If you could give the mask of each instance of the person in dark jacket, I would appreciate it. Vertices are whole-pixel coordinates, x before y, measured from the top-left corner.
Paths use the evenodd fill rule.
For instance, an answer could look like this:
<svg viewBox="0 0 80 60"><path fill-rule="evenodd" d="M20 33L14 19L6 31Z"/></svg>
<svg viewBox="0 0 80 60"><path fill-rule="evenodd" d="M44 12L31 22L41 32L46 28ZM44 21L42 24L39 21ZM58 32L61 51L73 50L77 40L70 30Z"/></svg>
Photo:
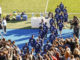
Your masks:
<svg viewBox="0 0 80 60"><path fill-rule="evenodd" d="M73 31L77 38L79 38L79 21L77 17L75 15L73 18L73 22L72 20L71 24L73 27L74 31Z"/></svg>
<svg viewBox="0 0 80 60"><path fill-rule="evenodd" d="M61 10L62 12L64 8L64 7L63 3L61 2L59 6Z"/></svg>
<svg viewBox="0 0 80 60"><path fill-rule="evenodd" d="M59 14L61 11L61 10L58 5L56 9L55 8L55 13Z"/></svg>

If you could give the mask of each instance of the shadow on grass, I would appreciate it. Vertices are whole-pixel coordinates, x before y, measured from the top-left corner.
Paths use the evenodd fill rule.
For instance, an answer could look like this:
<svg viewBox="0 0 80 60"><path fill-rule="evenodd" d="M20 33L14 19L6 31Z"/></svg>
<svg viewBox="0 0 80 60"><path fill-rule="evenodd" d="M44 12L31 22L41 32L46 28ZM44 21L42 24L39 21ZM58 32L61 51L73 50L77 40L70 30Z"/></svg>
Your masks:
<svg viewBox="0 0 80 60"><path fill-rule="evenodd" d="M29 27L18 28L21 29L32 29L31 26L27 26Z"/></svg>
<svg viewBox="0 0 80 60"><path fill-rule="evenodd" d="M28 27L16 28L7 28L10 29L34 29L32 28L30 27L32 26L26 26ZM35 29L37 28L33 28Z"/></svg>
<svg viewBox="0 0 80 60"><path fill-rule="evenodd" d="M23 22L23 20L19 21L15 20L11 20L6 22L11 23Z"/></svg>
<svg viewBox="0 0 80 60"><path fill-rule="evenodd" d="M27 23L25 24L31 24L31 22L24 21Z"/></svg>
<svg viewBox="0 0 80 60"><path fill-rule="evenodd" d="M31 26L32 25L28 26L25 25L30 24L32 23L30 21L21 21L11 20L6 22L11 23L13 24L23 22L23 23L25 26L26 27L18 28L17 29L32 29ZM9 28L11 29L15 29L16 28Z"/></svg>
<svg viewBox="0 0 80 60"><path fill-rule="evenodd" d="M33 28L30 26L26 27L20 28L18 29L39 29L37 28Z"/></svg>

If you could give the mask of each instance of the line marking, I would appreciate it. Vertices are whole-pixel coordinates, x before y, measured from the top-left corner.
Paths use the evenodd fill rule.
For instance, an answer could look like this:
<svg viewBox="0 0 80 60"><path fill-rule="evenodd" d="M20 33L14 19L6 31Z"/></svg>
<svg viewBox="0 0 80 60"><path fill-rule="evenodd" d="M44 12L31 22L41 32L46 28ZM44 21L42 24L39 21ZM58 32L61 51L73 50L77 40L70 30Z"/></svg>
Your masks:
<svg viewBox="0 0 80 60"><path fill-rule="evenodd" d="M48 4L49 0L47 0L46 6L45 9L45 14L47 12Z"/></svg>

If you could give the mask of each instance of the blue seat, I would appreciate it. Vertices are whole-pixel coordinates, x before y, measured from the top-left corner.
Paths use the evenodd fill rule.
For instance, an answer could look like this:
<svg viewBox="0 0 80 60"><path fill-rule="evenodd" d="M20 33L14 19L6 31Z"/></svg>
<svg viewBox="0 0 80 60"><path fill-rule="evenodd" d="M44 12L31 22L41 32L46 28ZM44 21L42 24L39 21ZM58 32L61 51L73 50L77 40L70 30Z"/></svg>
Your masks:
<svg viewBox="0 0 80 60"><path fill-rule="evenodd" d="M17 21L20 21L21 19L21 15L17 15L16 18Z"/></svg>
<svg viewBox="0 0 80 60"><path fill-rule="evenodd" d="M27 20L27 15L23 15L22 18L22 20Z"/></svg>

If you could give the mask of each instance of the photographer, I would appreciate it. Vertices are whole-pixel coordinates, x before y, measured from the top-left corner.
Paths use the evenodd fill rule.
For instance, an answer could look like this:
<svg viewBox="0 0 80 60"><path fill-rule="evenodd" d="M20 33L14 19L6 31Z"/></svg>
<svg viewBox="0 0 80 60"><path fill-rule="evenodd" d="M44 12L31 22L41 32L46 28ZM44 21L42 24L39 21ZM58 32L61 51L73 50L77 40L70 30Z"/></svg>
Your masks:
<svg viewBox="0 0 80 60"><path fill-rule="evenodd" d="M77 17L75 16L74 16L72 21L71 24L71 25L74 30L74 34L78 39L79 37L79 21Z"/></svg>

